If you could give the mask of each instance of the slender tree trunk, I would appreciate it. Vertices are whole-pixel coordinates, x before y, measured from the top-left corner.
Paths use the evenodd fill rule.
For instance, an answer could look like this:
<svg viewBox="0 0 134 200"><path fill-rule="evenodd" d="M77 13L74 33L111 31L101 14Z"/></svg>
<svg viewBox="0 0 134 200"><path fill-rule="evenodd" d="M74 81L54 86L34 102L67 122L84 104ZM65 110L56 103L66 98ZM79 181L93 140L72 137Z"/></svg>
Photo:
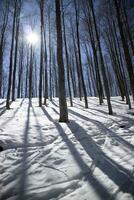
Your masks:
<svg viewBox="0 0 134 200"><path fill-rule="evenodd" d="M57 61L58 65L59 81L59 99L60 113L60 117L59 121L62 122L68 122L68 112L66 100L65 83L65 75L64 71L63 56L63 47L62 34L61 17L61 11L60 0L55 0L56 10L56 20L57 36Z"/></svg>
<svg viewBox="0 0 134 200"><path fill-rule="evenodd" d="M47 57L47 51L46 42L46 38L45 29L44 32L44 42L45 50L44 48L45 53L44 51L44 56L45 70L45 88L44 101L44 105L46 105L48 97L48 70Z"/></svg>
<svg viewBox="0 0 134 200"><path fill-rule="evenodd" d="M79 30L79 1L78 4L78 8L77 5L76 0L74 0L75 5L75 9L76 21L76 25L77 39L78 52L79 58L80 71L82 84L83 91L85 103L85 108L88 108L88 104L87 95L86 87L84 81L84 77L82 68L81 53L80 45Z"/></svg>
<svg viewBox="0 0 134 200"><path fill-rule="evenodd" d="M74 35L74 31L72 21L71 24L72 38L74 47L74 51L76 64L76 68L78 80L78 89L79 93L80 101L82 100L82 83L80 73L78 57L77 53L77 49Z"/></svg>
<svg viewBox="0 0 134 200"><path fill-rule="evenodd" d="M40 24L41 28L40 30L41 32L41 39L40 43L41 41L40 54L40 73L39 88L39 107L43 106L42 105L42 81L43 67L43 33L44 27L43 29L44 25L44 0L41 0L40 3L40 20L41 26Z"/></svg>
<svg viewBox="0 0 134 200"><path fill-rule="evenodd" d="M28 96L28 82L29 72L28 67L29 69L29 48L27 48L27 56L26 69L26 73L25 86L25 98L29 97ZM37 80L36 79L36 81L37 81Z"/></svg>
<svg viewBox="0 0 134 200"><path fill-rule="evenodd" d="M50 14L50 6L48 10L49 11L48 14L48 18L49 32L49 87L50 97L50 101L52 101L52 54L51 39L51 24L50 19L51 21Z"/></svg>
<svg viewBox="0 0 134 200"><path fill-rule="evenodd" d="M20 21L20 15L21 3L20 1L20 5L17 6L19 6L17 10L16 25L16 36L15 34L16 40L15 48L14 63L13 76L12 91L12 101L15 101L15 91L16 79L16 75L17 61L18 46L19 35L19 31Z"/></svg>
<svg viewBox="0 0 134 200"><path fill-rule="evenodd" d="M70 100L70 105L73 106L72 95L70 83L70 72L69 67L70 69L69 62L69 58L67 45L66 38L66 33L65 22L64 17L63 4L62 5L62 15L63 29L64 33L63 34L64 40L65 50L66 60L67 72L67 76L68 88Z"/></svg>
<svg viewBox="0 0 134 200"><path fill-rule="evenodd" d="M24 44L22 41L22 45L20 50L19 63L19 68L18 81L18 85L17 98L20 98L21 96L21 84L23 80L22 78L23 70L23 66L24 62L23 64L24 60L23 62L24 56Z"/></svg>
<svg viewBox="0 0 134 200"><path fill-rule="evenodd" d="M93 71L93 78L94 76L92 83L93 81L93 85L95 96L96 94L96 92L94 80L95 80L96 84L97 91L98 93L100 106L103 102L103 98L104 94L103 90L101 77L100 75L99 60L97 52L97 48L96 46L94 30L92 18L91 16L89 4L85 4L83 5L84 7L84 13L87 20L86 19L88 30L89 35L92 49L94 62L94 67L92 65L92 69L96 68L94 69L96 70L91 70ZM90 60L89 61L89 56L87 56L87 58L89 65L91 62L90 63L91 58L91 54L90 56ZM95 75L94 72L94 71L95 71ZM86 51L87 52L87 48ZM87 55L87 53L85 54Z"/></svg>
<svg viewBox="0 0 134 200"><path fill-rule="evenodd" d="M58 80L57 69L56 60L56 56L54 52L53 53L52 55L53 59L53 66L54 72L55 86L55 96L58 97L59 96L58 87L59 89L58 84Z"/></svg>
<svg viewBox="0 0 134 200"><path fill-rule="evenodd" d="M121 18L120 8L118 4L118 1L116 0L114 0L114 3L116 11L117 19L120 33L122 44L125 57L125 59L126 63L129 76L130 80L131 87L133 98L134 100L134 74L132 62L131 57L129 52L129 48L124 34L123 28L123 24Z"/></svg>
<svg viewBox="0 0 134 200"><path fill-rule="evenodd" d="M30 51L30 60L29 73L29 99L31 102L32 94L32 81L33 67L33 48L31 44Z"/></svg>
<svg viewBox="0 0 134 200"><path fill-rule="evenodd" d="M70 57L70 76L73 88L73 91L74 97L78 97L77 92L76 81L75 68L74 58L71 56ZM71 52L71 50L69 51ZM70 53L70 54L71 54L72 53Z"/></svg>
<svg viewBox="0 0 134 200"><path fill-rule="evenodd" d="M99 52L100 56L101 68L103 78L105 90L107 98L108 107L109 111L109 114L111 115L113 114L110 98L110 93L109 88L107 83L108 83L107 77L106 76L106 72L105 70L103 57L101 48L99 36L97 28L96 19L95 17L93 4L92 0L90 0L90 4L92 12L92 13L94 24L96 36L97 41L98 45Z"/></svg>
<svg viewBox="0 0 134 200"><path fill-rule="evenodd" d="M2 84L3 76L3 60L4 46L5 32L7 27L9 12L9 2L4 2L5 6L5 10L3 14L4 15L3 17L3 21L1 30L0 45L0 99L2 96L2 86L3 82Z"/></svg>
<svg viewBox="0 0 134 200"><path fill-rule="evenodd" d="M11 87L12 78L12 74L13 60L13 53L14 45L15 27L16 12L17 8L17 0L15 0L15 5L14 12L13 21L12 36L11 44L10 55L10 59L9 70L8 85L7 97L6 104L6 108L9 109L10 109L10 101L9 103L10 99Z"/></svg>

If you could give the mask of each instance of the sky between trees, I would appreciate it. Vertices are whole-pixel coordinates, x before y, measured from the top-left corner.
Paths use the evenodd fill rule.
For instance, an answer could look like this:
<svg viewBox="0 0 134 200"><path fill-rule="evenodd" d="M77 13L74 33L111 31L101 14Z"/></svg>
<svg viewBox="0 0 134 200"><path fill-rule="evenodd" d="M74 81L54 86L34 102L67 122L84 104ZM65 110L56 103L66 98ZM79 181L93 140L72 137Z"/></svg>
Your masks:
<svg viewBox="0 0 134 200"><path fill-rule="evenodd" d="M0 15L1 19L0 26L0 98L7 98L7 108L10 108L10 100L14 101L16 98L39 97L39 106L46 105L48 97L51 101L53 97L59 97L61 121L68 121L67 112L66 97L69 97L71 106L73 106L73 97L79 97L80 101L84 96L85 107L88 108L87 96L98 96L100 104L104 103L102 98L106 97L107 101L109 114L113 114L110 96L120 95L131 109L130 95L134 96L134 73L133 58L134 54L133 33L133 15L134 5L133 1L121 0L122 1L114 0L107 1L105 0L77 0L51 0L35 0L25 1L15 0L11 1L7 0L1 0Z"/></svg>

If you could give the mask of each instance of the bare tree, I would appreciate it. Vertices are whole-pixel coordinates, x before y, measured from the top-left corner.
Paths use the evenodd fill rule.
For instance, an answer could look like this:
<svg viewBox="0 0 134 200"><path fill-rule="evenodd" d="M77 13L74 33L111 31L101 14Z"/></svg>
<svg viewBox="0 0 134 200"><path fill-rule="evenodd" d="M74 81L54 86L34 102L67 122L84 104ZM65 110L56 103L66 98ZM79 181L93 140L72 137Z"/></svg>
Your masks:
<svg viewBox="0 0 134 200"><path fill-rule="evenodd" d="M62 33L61 16L61 9L60 0L55 0L56 10L56 20L57 36L57 59L58 67L59 83L59 101L60 113L60 117L59 121L62 122L68 122L68 114L66 98L65 85L65 76L63 60L63 46Z"/></svg>
<svg viewBox="0 0 134 200"><path fill-rule="evenodd" d="M64 14L63 1L62 4L62 15L63 29L64 33L63 34L65 49L66 60L67 72L67 76L68 88L70 100L70 105L73 106L72 95L70 81L70 70L69 57L67 44L66 37L66 30L65 23Z"/></svg>
<svg viewBox="0 0 134 200"><path fill-rule="evenodd" d="M9 70L8 85L7 97L6 104L6 108L9 109L10 109L10 101L9 103L10 99L11 87L12 79L12 75L13 61L13 54L14 46L15 32L15 23L17 11L17 2L19 1L15 0L14 1L14 9L13 20L12 35L11 45L10 54L10 59Z"/></svg>
<svg viewBox="0 0 134 200"><path fill-rule="evenodd" d="M39 2L40 10L40 28L41 34L40 32L41 36L41 39L40 44L41 42L40 53L40 72L39 87L39 105L41 108L42 104L42 82L43 68L43 45L44 47L43 43L43 39L44 27L44 0L40 0Z"/></svg>
<svg viewBox="0 0 134 200"><path fill-rule="evenodd" d="M4 47L5 33L8 21L9 11L9 1L4 1L3 4L4 7L3 12L2 14L4 15L1 16L2 20L2 25L0 31L0 99L2 96L2 86L3 70L3 59Z"/></svg>
<svg viewBox="0 0 134 200"><path fill-rule="evenodd" d="M100 41L97 27L95 14L94 11L94 6L92 0L90 0L90 5L92 13L94 26L95 28L96 39L98 44L99 53L100 57L100 62L101 68L103 79L105 89L107 100L109 112L110 116L111 115L113 114L110 98L110 92L108 84L108 82L105 69L104 65L105 66L103 57L102 52Z"/></svg>
<svg viewBox="0 0 134 200"><path fill-rule="evenodd" d="M16 100L15 99L15 91L16 79L16 75L17 61L18 47L19 34L20 20L21 5L22 7L21 3L22 4L21 0L20 0L17 5L17 9L16 20L16 27L15 40L16 44L15 42L15 48L14 63L13 76L12 91L12 101Z"/></svg>
<svg viewBox="0 0 134 200"><path fill-rule="evenodd" d="M121 38L121 40L122 44L125 57L126 64L130 80L131 87L132 91L133 98L134 100L134 73L131 57L129 51L129 47L125 37L124 31L123 29L123 25L121 13L121 7L120 3L116 0L114 0L114 3L116 11L117 18L119 30Z"/></svg>
<svg viewBox="0 0 134 200"><path fill-rule="evenodd" d="M79 63L79 67L81 68L79 68L81 76L82 86L83 91L84 95L85 104L85 108L88 108L88 104L87 95L86 87L85 85L83 72L82 67L81 52L80 43L79 28L79 11L80 7L79 2L78 0L78 5L76 1L77 0L74 0L75 9L76 21L76 28L77 42L78 53Z"/></svg>

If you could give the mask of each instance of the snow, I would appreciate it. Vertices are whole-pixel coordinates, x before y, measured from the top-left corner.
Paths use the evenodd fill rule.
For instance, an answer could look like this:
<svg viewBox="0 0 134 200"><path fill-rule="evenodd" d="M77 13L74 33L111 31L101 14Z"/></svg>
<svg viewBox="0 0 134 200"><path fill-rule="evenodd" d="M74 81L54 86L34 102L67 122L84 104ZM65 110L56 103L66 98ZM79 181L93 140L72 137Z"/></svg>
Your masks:
<svg viewBox="0 0 134 200"><path fill-rule="evenodd" d="M98 99L94 97L88 97L89 106L88 110L84 108L84 103L75 98L73 101L75 107L70 107L68 101L69 115L70 123L58 123L59 116L58 99L54 98L53 103L49 101L47 107L43 106L42 108L38 107L38 99L32 99L31 106L28 99L18 99L12 103L10 111L5 109L5 100L0 100L0 146L4 148L0 153L0 199L3 200L38 200L101 200L130 200L134 199L134 109L128 111L128 106L117 97L112 97L112 103L114 112L113 116L108 115L106 99L101 107L98 103Z"/></svg>

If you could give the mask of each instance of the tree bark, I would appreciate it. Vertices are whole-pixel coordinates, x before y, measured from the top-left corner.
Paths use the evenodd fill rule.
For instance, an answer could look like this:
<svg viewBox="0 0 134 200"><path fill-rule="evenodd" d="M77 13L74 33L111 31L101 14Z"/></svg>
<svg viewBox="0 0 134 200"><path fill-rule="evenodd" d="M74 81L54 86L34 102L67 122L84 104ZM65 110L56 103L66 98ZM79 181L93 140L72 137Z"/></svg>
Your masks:
<svg viewBox="0 0 134 200"><path fill-rule="evenodd" d="M58 65L59 81L59 101L60 113L60 117L59 121L62 122L68 122L68 112L66 99L65 84L65 76L63 60L63 45L62 34L61 17L61 11L60 0L55 0L56 10L56 20L57 36L57 61Z"/></svg>
<svg viewBox="0 0 134 200"><path fill-rule="evenodd" d="M13 19L12 35L11 45L10 54L10 59L9 70L8 85L7 97L6 104L6 108L9 109L10 109L10 101L9 103L10 99L11 87L12 79L12 75L13 61L13 53L14 45L15 27L16 12L17 8L17 0L15 0L14 4L15 4Z"/></svg>
<svg viewBox="0 0 134 200"><path fill-rule="evenodd" d="M134 73L131 57L129 52L129 48L126 40L125 37L123 29L123 25L121 17L120 8L118 4L117 0L114 0L114 4L116 11L117 18L119 29L120 34L121 38L121 40L122 44L125 57L126 64L129 76L131 87L133 99L134 99Z"/></svg>

